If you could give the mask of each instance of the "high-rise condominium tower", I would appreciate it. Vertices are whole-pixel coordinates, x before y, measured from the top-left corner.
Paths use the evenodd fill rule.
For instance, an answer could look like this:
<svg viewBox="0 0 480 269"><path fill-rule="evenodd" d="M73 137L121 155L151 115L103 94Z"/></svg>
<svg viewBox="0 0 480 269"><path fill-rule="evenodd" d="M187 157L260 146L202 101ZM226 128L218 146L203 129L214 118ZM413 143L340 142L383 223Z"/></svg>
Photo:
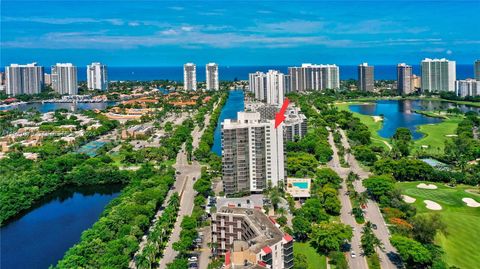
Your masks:
<svg viewBox="0 0 480 269"><path fill-rule="evenodd" d="M96 90L107 91L108 89L108 85L107 66L98 62L93 62L91 65L87 65L87 85L89 90Z"/></svg>
<svg viewBox="0 0 480 269"><path fill-rule="evenodd" d="M474 75L475 79L480 81L480 60L476 60L474 64Z"/></svg>
<svg viewBox="0 0 480 269"><path fill-rule="evenodd" d="M77 67L70 63L58 63L51 67L51 74L52 86L54 90L60 94L64 95L66 94L70 95L74 95L78 94L77 68Z"/></svg>
<svg viewBox="0 0 480 269"><path fill-rule="evenodd" d="M334 65L322 65L324 64L319 65L307 63L303 63L301 67L289 67L290 84L289 91L298 91L317 90L334 89L338 89L340 85L339 74L339 70L338 66Z"/></svg>
<svg viewBox="0 0 480 269"><path fill-rule="evenodd" d="M442 59L431 59L427 58L421 61L422 81L422 90L425 91L435 92L450 91L455 91L456 69L456 65L455 61L450 61L444 58Z"/></svg>
<svg viewBox="0 0 480 269"><path fill-rule="evenodd" d="M368 63L363 63L358 66L358 88L360 91L364 91L373 92L374 90L374 68L373 66L369 66Z"/></svg>
<svg viewBox="0 0 480 269"><path fill-rule="evenodd" d="M37 94L41 92L44 86L44 68L41 66L39 66L35 63L23 65L13 64L5 68L6 86L6 91L7 95L14 96L22 94Z"/></svg>
<svg viewBox="0 0 480 269"><path fill-rule="evenodd" d="M471 79L467 79L465 80L456 80L455 85L456 95L462 97L470 96L474 97L480 95L480 81L478 80Z"/></svg>
<svg viewBox="0 0 480 269"><path fill-rule="evenodd" d="M219 75L218 64L214 63L208 63L206 66L206 89L209 90L219 90Z"/></svg>
<svg viewBox="0 0 480 269"><path fill-rule="evenodd" d="M225 119L222 125L222 167L224 192L228 194L245 191L260 192L267 188L269 183L273 186L277 186L280 182L285 180L285 176L283 130L283 123L275 129L275 120L261 119L260 113L256 112L238 112L238 120Z"/></svg>
<svg viewBox="0 0 480 269"><path fill-rule="evenodd" d="M196 91L197 89L196 70L196 65L193 63L187 63L185 64L184 65L184 90L191 90Z"/></svg>
<svg viewBox="0 0 480 269"><path fill-rule="evenodd" d="M286 87L285 83L289 80L286 79L284 74L276 70L269 70L267 73L259 72L249 74L249 90L255 94L255 99L266 102L267 104L276 105L280 105L283 103L284 95L286 92Z"/></svg>
<svg viewBox="0 0 480 269"><path fill-rule="evenodd" d="M404 64L406 63L401 63L397 65L397 84L398 94L402 95L402 94L406 95L412 93L414 89L413 90L412 71L412 67L409 65Z"/></svg>
<svg viewBox="0 0 480 269"><path fill-rule="evenodd" d="M262 101L266 100L266 83L267 77L265 73L257 71L257 72L249 74L249 91L255 95L255 99Z"/></svg>

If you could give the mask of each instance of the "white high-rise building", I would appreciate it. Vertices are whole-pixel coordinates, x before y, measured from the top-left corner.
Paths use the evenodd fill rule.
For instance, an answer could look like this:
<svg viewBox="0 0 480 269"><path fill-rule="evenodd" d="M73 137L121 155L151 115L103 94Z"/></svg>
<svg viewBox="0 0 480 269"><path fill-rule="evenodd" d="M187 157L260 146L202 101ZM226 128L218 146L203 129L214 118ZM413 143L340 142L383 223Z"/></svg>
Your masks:
<svg viewBox="0 0 480 269"><path fill-rule="evenodd" d="M37 94L41 92L44 86L44 69L42 66L38 66L36 63L26 64L27 65L12 64L5 68L6 86L6 91L7 95L14 96L22 94Z"/></svg>
<svg viewBox="0 0 480 269"><path fill-rule="evenodd" d="M404 63L401 63L397 65L397 84L398 94L402 95L403 94L407 95L408 94L412 93L414 89L413 86L412 68L411 66Z"/></svg>
<svg viewBox="0 0 480 269"><path fill-rule="evenodd" d="M257 71L257 72L249 74L249 91L255 95L255 99L262 101L266 100L266 89L267 77L265 73Z"/></svg>
<svg viewBox="0 0 480 269"><path fill-rule="evenodd" d="M373 66L369 66L368 63L363 63L358 66L358 89L361 91L373 92L375 90L374 85L374 68Z"/></svg>
<svg viewBox="0 0 480 269"><path fill-rule="evenodd" d="M284 86L285 81L284 74L278 71L274 70L269 70L266 75L267 79L266 80L266 103L268 104L280 106L282 105L284 99L285 89L285 84Z"/></svg>
<svg viewBox="0 0 480 269"><path fill-rule="evenodd" d="M196 91L197 89L196 70L196 65L193 63L187 63L185 64L184 65L184 90L191 90Z"/></svg>
<svg viewBox="0 0 480 269"><path fill-rule="evenodd" d="M87 85L89 90L94 90L107 91L108 89L108 77L107 66L98 62L94 62L90 65L87 65Z"/></svg>
<svg viewBox="0 0 480 269"><path fill-rule="evenodd" d="M427 58L421 61L422 81L421 80L422 87L422 91L439 92L448 91L455 92L456 69L456 65L455 61L450 61L444 58L440 59L431 59Z"/></svg>
<svg viewBox="0 0 480 269"><path fill-rule="evenodd" d="M219 79L218 64L214 63L208 63L206 66L206 89L209 90L219 90Z"/></svg>
<svg viewBox="0 0 480 269"><path fill-rule="evenodd" d="M77 67L70 63L58 63L51 67L51 72L52 88L60 94L65 95L77 95L78 93Z"/></svg>
<svg viewBox="0 0 480 269"><path fill-rule="evenodd" d="M312 64L308 63L304 63L301 67L289 67L290 84L289 91L302 91L313 90L338 89L340 86L340 82L339 67L333 64L321 65Z"/></svg>
<svg viewBox="0 0 480 269"><path fill-rule="evenodd" d="M283 122L275 129L275 120L261 119L260 112L238 112L238 120L225 119L222 125L222 170L224 191L228 194L247 191L256 192L260 192L267 188L269 185L276 186L285 180L285 168Z"/></svg>
<svg viewBox="0 0 480 269"><path fill-rule="evenodd" d="M469 96L473 97L478 96L480 95L480 81L478 80L471 79L468 79L464 80L457 80L455 83L455 87L456 95L460 97L464 97Z"/></svg>
<svg viewBox="0 0 480 269"><path fill-rule="evenodd" d="M286 87L285 83L289 81L284 74L276 70L270 70L266 73L261 72L251 73L249 75L249 91L254 93L255 97L257 100L266 102L267 104L276 105L281 105L283 102L284 96L286 92Z"/></svg>

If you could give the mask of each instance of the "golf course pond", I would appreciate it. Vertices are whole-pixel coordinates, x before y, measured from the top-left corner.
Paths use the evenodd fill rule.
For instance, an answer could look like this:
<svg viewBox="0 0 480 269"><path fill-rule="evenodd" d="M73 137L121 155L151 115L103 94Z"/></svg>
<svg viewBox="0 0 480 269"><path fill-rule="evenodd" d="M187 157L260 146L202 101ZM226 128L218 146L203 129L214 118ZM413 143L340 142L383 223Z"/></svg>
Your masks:
<svg viewBox="0 0 480 269"><path fill-rule="evenodd" d="M464 105L460 105L455 103L442 101L412 100L377 100L379 101L357 104L353 104L348 107L350 111L365 115L376 116L381 116L383 121L382 127L378 132L379 135L384 138L391 138L394 134L397 128L402 127L408 128L412 133L414 141L422 138L423 134L418 132L417 128L419 125L430 124L436 124L442 122L442 118L436 118L416 113L414 111L435 111L446 110L452 108L459 108L462 112L473 111L479 112L480 108Z"/></svg>

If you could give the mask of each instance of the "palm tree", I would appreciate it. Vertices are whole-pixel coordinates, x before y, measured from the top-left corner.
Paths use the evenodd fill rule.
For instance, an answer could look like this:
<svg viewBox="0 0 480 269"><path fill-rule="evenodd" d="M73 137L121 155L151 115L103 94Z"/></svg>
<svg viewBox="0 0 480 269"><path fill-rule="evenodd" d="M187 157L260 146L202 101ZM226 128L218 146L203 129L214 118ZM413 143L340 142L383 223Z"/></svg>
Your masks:
<svg viewBox="0 0 480 269"><path fill-rule="evenodd" d="M276 214L281 216L285 216L286 214L287 213L285 208L281 207L279 207L278 209L277 207Z"/></svg>
<svg viewBox="0 0 480 269"><path fill-rule="evenodd" d="M135 257L135 262L137 269L149 269L151 268L151 264L150 262L145 255L141 254L137 254Z"/></svg>
<svg viewBox="0 0 480 269"><path fill-rule="evenodd" d="M143 250L143 255L145 255L147 259L148 259L150 263L153 263L155 260L156 253L157 253L155 245L152 243L148 243Z"/></svg>

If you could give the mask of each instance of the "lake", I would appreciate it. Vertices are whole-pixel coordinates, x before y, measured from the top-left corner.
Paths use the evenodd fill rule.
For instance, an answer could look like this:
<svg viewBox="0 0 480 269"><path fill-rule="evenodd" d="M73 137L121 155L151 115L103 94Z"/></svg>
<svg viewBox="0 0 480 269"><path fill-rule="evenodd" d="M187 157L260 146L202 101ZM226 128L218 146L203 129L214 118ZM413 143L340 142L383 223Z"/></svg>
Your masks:
<svg viewBox="0 0 480 269"><path fill-rule="evenodd" d="M1 237L1 259L0 268L10 269L21 268L47 268L52 264L56 264L64 255L67 250L79 241L82 232L89 228L96 222L106 206L111 200L119 195L121 189L121 185L81 187L67 187L53 193L35 205L32 209L12 220L0 229Z"/></svg>
<svg viewBox="0 0 480 269"><path fill-rule="evenodd" d="M237 112L244 111L244 92L241 90L237 90L233 91L230 91L228 98L221 112L214 134L214 143L212 147L212 152L216 153L217 155L221 156L222 152L221 139L221 123L226 119L237 119Z"/></svg>
<svg viewBox="0 0 480 269"><path fill-rule="evenodd" d="M58 109L65 109L70 110L72 103L28 103L26 104L21 104L13 106L7 107L0 107L0 111L5 110L18 109L22 111L26 111L30 109L34 109L40 111L38 112L44 113L54 111ZM97 109L102 110L110 106L112 106L116 103L112 101L112 102L108 102L96 103L83 103L79 102L76 106L77 110L90 110Z"/></svg>
<svg viewBox="0 0 480 269"><path fill-rule="evenodd" d="M383 127L378 132L379 135L384 138L391 138L398 127L405 127L411 130L414 140L420 139L423 135L423 134L417 131L417 126L425 124L433 124L440 123L442 120L438 118L429 117L412 112L415 110L438 110L441 106L445 106L445 108L449 108L451 103L446 104L446 102L434 101L410 100L381 100L366 104L360 104L350 105L349 108L351 111L366 115L377 115L375 116L383 115Z"/></svg>

